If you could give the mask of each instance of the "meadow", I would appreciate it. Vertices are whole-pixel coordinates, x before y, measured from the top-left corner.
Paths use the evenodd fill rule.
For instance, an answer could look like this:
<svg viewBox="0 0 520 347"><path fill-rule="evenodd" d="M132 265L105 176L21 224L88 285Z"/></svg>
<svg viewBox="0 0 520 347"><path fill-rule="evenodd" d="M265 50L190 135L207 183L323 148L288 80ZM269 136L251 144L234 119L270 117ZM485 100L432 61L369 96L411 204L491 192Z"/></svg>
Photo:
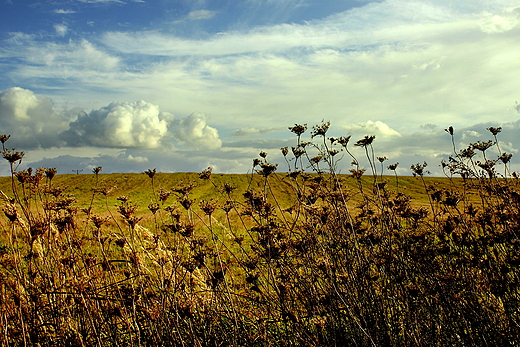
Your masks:
<svg viewBox="0 0 520 347"><path fill-rule="evenodd" d="M330 123L321 123L309 129L304 124L288 128L296 136L294 148L281 148L286 163L273 164L263 151L253 160L250 174L233 175L213 174L209 168L199 173L158 174L154 168L140 174L103 174L101 167L94 168L91 174L61 175L53 167L16 171L25 154L7 147L9 136L0 136L4 158L13 175L0 179L3 215L0 221L0 339L5 346L467 346L518 346L520 339L520 183L517 173L509 171L510 154L501 152L497 138L501 128L488 128L493 140L476 142L461 150L455 150L448 161L441 163L446 177L428 177L426 162L411 166L413 177L396 175L397 164L375 155L372 135L351 143L350 137L332 138L326 136ZM353 160L349 174L338 174L336 166L339 156ZM350 152L351 145L365 150L366 169ZM452 127L446 129L448 138L455 139Z"/></svg>

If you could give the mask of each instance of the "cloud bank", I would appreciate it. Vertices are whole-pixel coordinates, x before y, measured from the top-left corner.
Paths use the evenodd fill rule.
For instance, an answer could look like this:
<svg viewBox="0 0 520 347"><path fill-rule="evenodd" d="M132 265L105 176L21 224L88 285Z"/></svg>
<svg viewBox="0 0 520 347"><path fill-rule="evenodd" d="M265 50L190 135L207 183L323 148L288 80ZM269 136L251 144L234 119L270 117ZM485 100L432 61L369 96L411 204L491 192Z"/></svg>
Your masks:
<svg viewBox="0 0 520 347"><path fill-rule="evenodd" d="M188 148L205 150L220 148L221 141L217 130L207 124L208 116L203 113L194 113L184 118L176 119L173 114L161 111L158 106L142 100L135 102L114 102L99 109L86 112L77 108L56 110L52 100L26 89L16 87L3 91L0 95L0 126L4 132L13 134L14 142L26 148L73 147L85 146L111 148L131 148L152 149L162 147L172 148L175 144Z"/></svg>

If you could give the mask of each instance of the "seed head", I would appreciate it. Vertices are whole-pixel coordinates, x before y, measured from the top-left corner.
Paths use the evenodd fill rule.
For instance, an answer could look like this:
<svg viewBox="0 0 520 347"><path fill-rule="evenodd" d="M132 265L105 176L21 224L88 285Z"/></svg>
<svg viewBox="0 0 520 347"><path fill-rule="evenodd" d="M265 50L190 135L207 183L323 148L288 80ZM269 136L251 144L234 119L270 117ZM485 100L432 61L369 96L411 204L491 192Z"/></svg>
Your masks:
<svg viewBox="0 0 520 347"><path fill-rule="evenodd" d="M313 138L317 136L325 136L325 135L328 130L330 126L330 121L326 122L321 121L323 122L319 125L317 125L313 126L311 134L311 138Z"/></svg>
<svg viewBox="0 0 520 347"><path fill-rule="evenodd" d="M492 135L496 136L497 134L501 132L502 128L500 127L497 128L493 127L488 127L490 128L485 128L492 133Z"/></svg>
<svg viewBox="0 0 520 347"><path fill-rule="evenodd" d="M149 169L144 172L144 173L148 175L149 178L153 179L156 173L156 168L152 169L154 170Z"/></svg>
<svg viewBox="0 0 520 347"><path fill-rule="evenodd" d="M511 154L501 153L503 154L499 157L499 161L500 160L505 164L507 164L510 160L512 156L512 154Z"/></svg>
<svg viewBox="0 0 520 347"><path fill-rule="evenodd" d="M296 124L294 125L296 126L287 128L292 132L298 136L301 136L307 129L307 124L300 125Z"/></svg>
<svg viewBox="0 0 520 347"><path fill-rule="evenodd" d="M424 174L428 174L429 172L424 168L428 165L427 164L426 162L423 162L423 164L418 163L413 165L411 165L412 174L415 176L424 176Z"/></svg>
<svg viewBox="0 0 520 347"><path fill-rule="evenodd" d="M367 147L367 146L371 145L375 138L375 135L370 135L372 136L366 136L362 139L357 141L355 144L355 146L363 147Z"/></svg>
<svg viewBox="0 0 520 347"><path fill-rule="evenodd" d="M387 168L392 171L395 171L398 165L399 165L398 161L397 163L389 165Z"/></svg>
<svg viewBox="0 0 520 347"><path fill-rule="evenodd" d="M210 179L212 172L212 167L208 167L208 168L204 170L199 174L199 178L202 179Z"/></svg>
<svg viewBox="0 0 520 347"><path fill-rule="evenodd" d="M17 162L17 161L21 161L25 154L23 151L19 152L14 148L11 150L7 149L4 151L2 151L3 158L7 160L10 164L13 164Z"/></svg>
<svg viewBox="0 0 520 347"><path fill-rule="evenodd" d="M0 142L3 144L5 144L10 137L12 135L6 135L2 134L1 136L0 134Z"/></svg>
<svg viewBox="0 0 520 347"><path fill-rule="evenodd" d="M490 140L489 140L485 142L483 142L479 141L475 143L471 143L471 145L473 148L483 152L485 151L492 146L493 146L494 143Z"/></svg>

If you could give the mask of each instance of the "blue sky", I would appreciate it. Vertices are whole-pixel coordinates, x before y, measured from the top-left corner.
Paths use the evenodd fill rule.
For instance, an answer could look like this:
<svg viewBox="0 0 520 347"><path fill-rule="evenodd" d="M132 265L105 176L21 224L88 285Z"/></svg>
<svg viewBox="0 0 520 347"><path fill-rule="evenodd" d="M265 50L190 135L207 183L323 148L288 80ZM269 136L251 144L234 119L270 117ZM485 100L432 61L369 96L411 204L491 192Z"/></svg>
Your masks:
<svg viewBox="0 0 520 347"><path fill-rule="evenodd" d="M33 1L0 0L0 130L12 135L9 144L27 152L23 166L56 167L62 173L103 165L103 172L141 172L151 167L163 171L199 171L211 165L218 172L247 172L259 151L268 151L270 159L284 168L279 147L295 145L295 138L286 128L300 122L311 126L323 120L331 122L330 135L360 137L376 134L375 155L389 157L388 163L400 162L399 174L410 174L409 165L426 160L433 174L440 174L439 163L451 154L451 141L444 128L455 127L457 148L492 138L485 128L502 126L500 149L514 154L512 169L519 170L518 150L519 114L515 106L520 90L520 0L387 0L375 1L259 0L229 1L71 0ZM345 159L338 164L342 172L349 172L350 160ZM5 164L0 174L8 173Z"/></svg>

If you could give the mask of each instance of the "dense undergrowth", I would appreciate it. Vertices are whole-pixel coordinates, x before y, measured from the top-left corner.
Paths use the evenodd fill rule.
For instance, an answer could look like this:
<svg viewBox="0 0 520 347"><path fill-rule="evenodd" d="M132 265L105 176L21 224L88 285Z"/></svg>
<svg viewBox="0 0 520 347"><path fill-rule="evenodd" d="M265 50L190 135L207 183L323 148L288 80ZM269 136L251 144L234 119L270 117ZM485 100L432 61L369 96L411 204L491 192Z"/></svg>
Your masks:
<svg viewBox="0 0 520 347"><path fill-rule="evenodd" d="M250 188L238 193L232 182L214 185L213 196L196 201L192 198L198 182L185 181L171 188L157 187L155 170L145 171L142 188L150 187L147 217L137 212L140 207L127 196L118 196L116 209L107 202L112 188L99 182L101 167L95 168L90 206L78 208L74 197L54 182L56 169L16 170L25 154L4 146L10 137L2 135L3 155L11 167L12 188L1 194L4 215L0 249L0 339L3 345L22 346L356 346L516 346L520 340L520 278L520 188L517 174L508 170L509 154L502 153L496 137L501 128L490 128L494 141L472 143L441 164L450 184L439 187L424 180L426 163L411 166L412 171L423 183L429 205L418 207L399 185L399 176L392 178L392 188L382 175L387 158L374 156L372 135L353 143L366 151L368 174L349 150L350 137L327 138L328 122L312 127L308 142L303 142L306 124L289 128L297 136L295 148L282 148L288 171L280 174L264 152L253 163ZM355 191L345 188L344 177L336 172L336 164L341 155L352 160L351 178L358 183ZM292 190L290 205L279 202L272 188L273 180L284 180ZM198 179L214 182L209 168L200 174ZM144 217L152 221L151 227L142 227ZM396 173L397 163L386 167ZM498 157L488 153L497 149ZM361 198L352 203L353 195ZM454 138L451 126L447 131Z"/></svg>

